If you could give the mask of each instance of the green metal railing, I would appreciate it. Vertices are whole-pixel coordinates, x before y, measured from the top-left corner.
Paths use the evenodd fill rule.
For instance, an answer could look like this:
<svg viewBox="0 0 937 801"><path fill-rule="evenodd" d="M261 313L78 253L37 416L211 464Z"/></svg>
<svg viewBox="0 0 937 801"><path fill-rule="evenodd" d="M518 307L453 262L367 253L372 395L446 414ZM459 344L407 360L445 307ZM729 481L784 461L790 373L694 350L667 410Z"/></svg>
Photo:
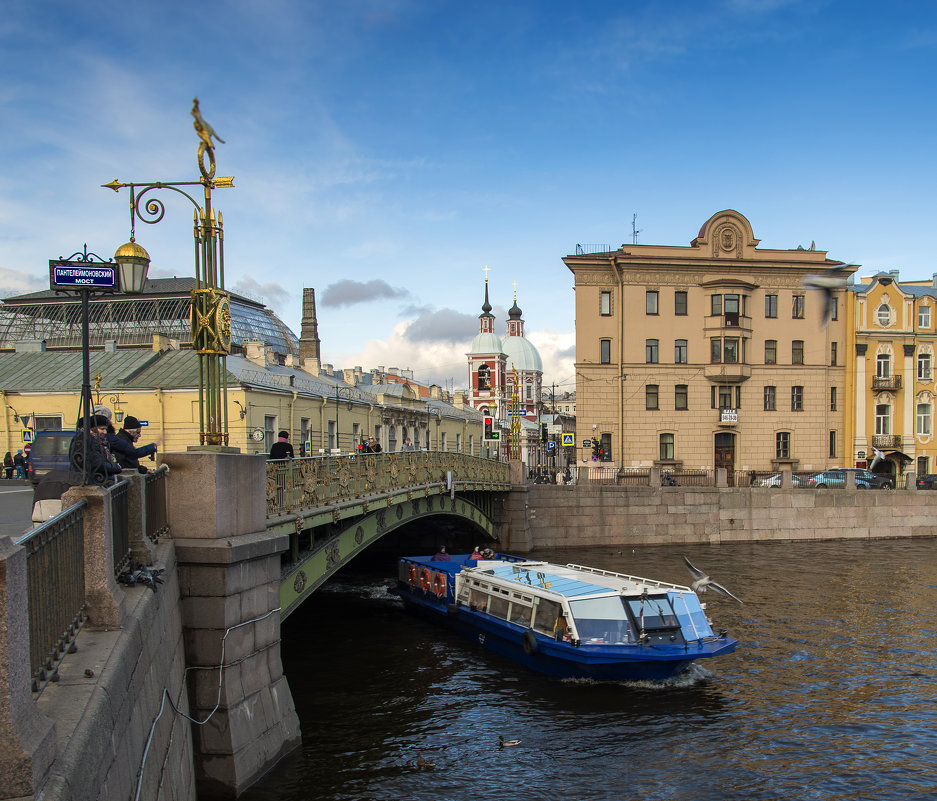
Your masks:
<svg viewBox="0 0 937 801"><path fill-rule="evenodd" d="M65 653L74 649L73 642L82 623L85 604L84 561L84 514L86 503L82 501L57 515L17 540L26 550L30 661L33 691L37 691L49 681L57 679L58 665Z"/></svg>
<svg viewBox="0 0 937 801"><path fill-rule="evenodd" d="M402 489L445 483L450 472L455 482L477 485L508 485L510 480L509 464L497 460L457 453L430 451L302 458L267 462L267 518L273 518L299 510L323 506L373 495L383 495Z"/></svg>
<svg viewBox="0 0 937 801"><path fill-rule="evenodd" d="M167 466L162 466L155 471L145 476L145 515L144 526L145 536L154 543L158 542L159 538L169 531L167 500L167 476L168 470Z"/></svg>
<svg viewBox="0 0 937 801"><path fill-rule="evenodd" d="M106 490L110 497L113 552L113 566L115 576L122 572L129 564L131 559L131 551L129 537L129 481L123 480Z"/></svg>

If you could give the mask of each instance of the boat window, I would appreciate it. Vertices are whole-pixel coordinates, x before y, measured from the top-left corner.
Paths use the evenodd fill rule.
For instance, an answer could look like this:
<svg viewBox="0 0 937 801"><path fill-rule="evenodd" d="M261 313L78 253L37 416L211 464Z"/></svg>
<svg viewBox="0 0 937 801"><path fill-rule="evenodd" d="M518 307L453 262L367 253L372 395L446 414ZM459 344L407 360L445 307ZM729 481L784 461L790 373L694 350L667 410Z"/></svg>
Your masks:
<svg viewBox="0 0 937 801"><path fill-rule="evenodd" d="M549 600L541 599L536 611L533 628L537 631L553 637L557 618L561 616L562 612L560 604Z"/></svg>
<svg viewBox="0 0 937 801"><path fill-rule="evenodd" d="M638 627L644 631L667 630L679 628L679 622L667 597L648 597L646 598L632 598L627 601Z"/></svg>
<svg viewBox="0 0 937 801"><path fill-rule="evenodd" d="M526 627L530 627L532 615L532 607L514 601L510 607L509 618L510 622Z"/></svg>
<svg viewBox="0 0 937 801"><path fill-rule="evenodd" d="M620 596L613 596L570 601L569 606L575 622L576 630L583 644L623 643L633 641L627 614Z"/></svg>
<svg viewBox="0 0 937 801"><path fill-rule="evenodd" d="M507 598L491 595L487 612L492 615L507 620L509 603Z"/></svg>
<svg viewBox="0 0 937 801"><path fill-rule="evenodd" d="M475 588L473 588L470 593L469 602L470 607L478 611L487 611L489 598L488 593Z"/></svg>

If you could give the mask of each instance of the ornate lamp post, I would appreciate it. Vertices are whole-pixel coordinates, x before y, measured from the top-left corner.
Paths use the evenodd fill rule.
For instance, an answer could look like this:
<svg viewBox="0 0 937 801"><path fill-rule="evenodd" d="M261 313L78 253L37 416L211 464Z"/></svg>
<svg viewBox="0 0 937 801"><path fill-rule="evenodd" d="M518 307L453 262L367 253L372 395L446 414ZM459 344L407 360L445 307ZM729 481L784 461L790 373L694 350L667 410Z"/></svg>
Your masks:
<svg viewBox="0 0 937 801"><path fill-rule="evenodd" d="M216 448L228 445L226 357L230 351L230 308L228 295L224 290L223 221L220 211L216 212L212 205L212 189L234 187L233 177L216 177L213 138L224 143L200 114L199 103L196 97L191 112L199 139L197 162L201 177L195 181L165 182L158 181L122 183L116 179L102 186L118 192L123 188L130 189L131 240L117 251L115 258L123 274L138 270L146 253L134 240L134 226L137 219L148 224L160 223L165 213L164 203L157 197L144 198L151 190L170 189L188 199L193 206L196 288L192 290L191 323L193 346L199 356L199 446ZM204 198L201 204L183 188L191 186L203 186Z"/></svg>

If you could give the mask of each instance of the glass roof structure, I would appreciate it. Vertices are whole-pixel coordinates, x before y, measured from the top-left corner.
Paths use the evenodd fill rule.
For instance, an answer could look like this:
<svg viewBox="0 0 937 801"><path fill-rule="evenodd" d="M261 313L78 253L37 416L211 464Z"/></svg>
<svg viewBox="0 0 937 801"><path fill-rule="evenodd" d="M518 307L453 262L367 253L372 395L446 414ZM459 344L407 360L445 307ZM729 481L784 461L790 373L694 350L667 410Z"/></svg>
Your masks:
<svg viewBox="0 0 937 801"><path fill-rule="evenodd" d="M92 295L89 306L90 347L102 347L106 340L115 340L119 346L149 346L157 333L179 341L185 348L191 341L190 312L190 290L195 288L195 278L147 279L143 293L136 295L117 293ZM14 349L17 342L28 340L44 340L49 348L81 348L81 298L76 294L62 294L47 290L4 299L0 308L0 349ZM232 347L238 347L248 340L261 340L280 356L299 355L298 338L278 316L261 303L230 292Z"/></svg>

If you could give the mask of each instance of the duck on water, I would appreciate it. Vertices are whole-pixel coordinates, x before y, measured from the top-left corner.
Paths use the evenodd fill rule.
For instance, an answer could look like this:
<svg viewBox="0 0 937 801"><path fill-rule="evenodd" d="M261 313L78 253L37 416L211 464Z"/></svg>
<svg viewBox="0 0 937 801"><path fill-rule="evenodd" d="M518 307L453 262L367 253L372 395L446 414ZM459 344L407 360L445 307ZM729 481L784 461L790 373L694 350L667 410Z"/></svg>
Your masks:
<svg viewBox="0 0 937 801"><path fill-rule="evenodd" d="M397 588L408 609L448 628L494 652L510 658L538 672L555 677L601 680L664 680L685 671L693 661L733 653L738 642L723 632L715 633L695 590L709 588L717 592L726 590L688 563L695 580L693 588L574 564L560 565L497 553L486 559L472 559L470 555L449 554L446 562L429 556L410 556L399 558Z"/></svg>

